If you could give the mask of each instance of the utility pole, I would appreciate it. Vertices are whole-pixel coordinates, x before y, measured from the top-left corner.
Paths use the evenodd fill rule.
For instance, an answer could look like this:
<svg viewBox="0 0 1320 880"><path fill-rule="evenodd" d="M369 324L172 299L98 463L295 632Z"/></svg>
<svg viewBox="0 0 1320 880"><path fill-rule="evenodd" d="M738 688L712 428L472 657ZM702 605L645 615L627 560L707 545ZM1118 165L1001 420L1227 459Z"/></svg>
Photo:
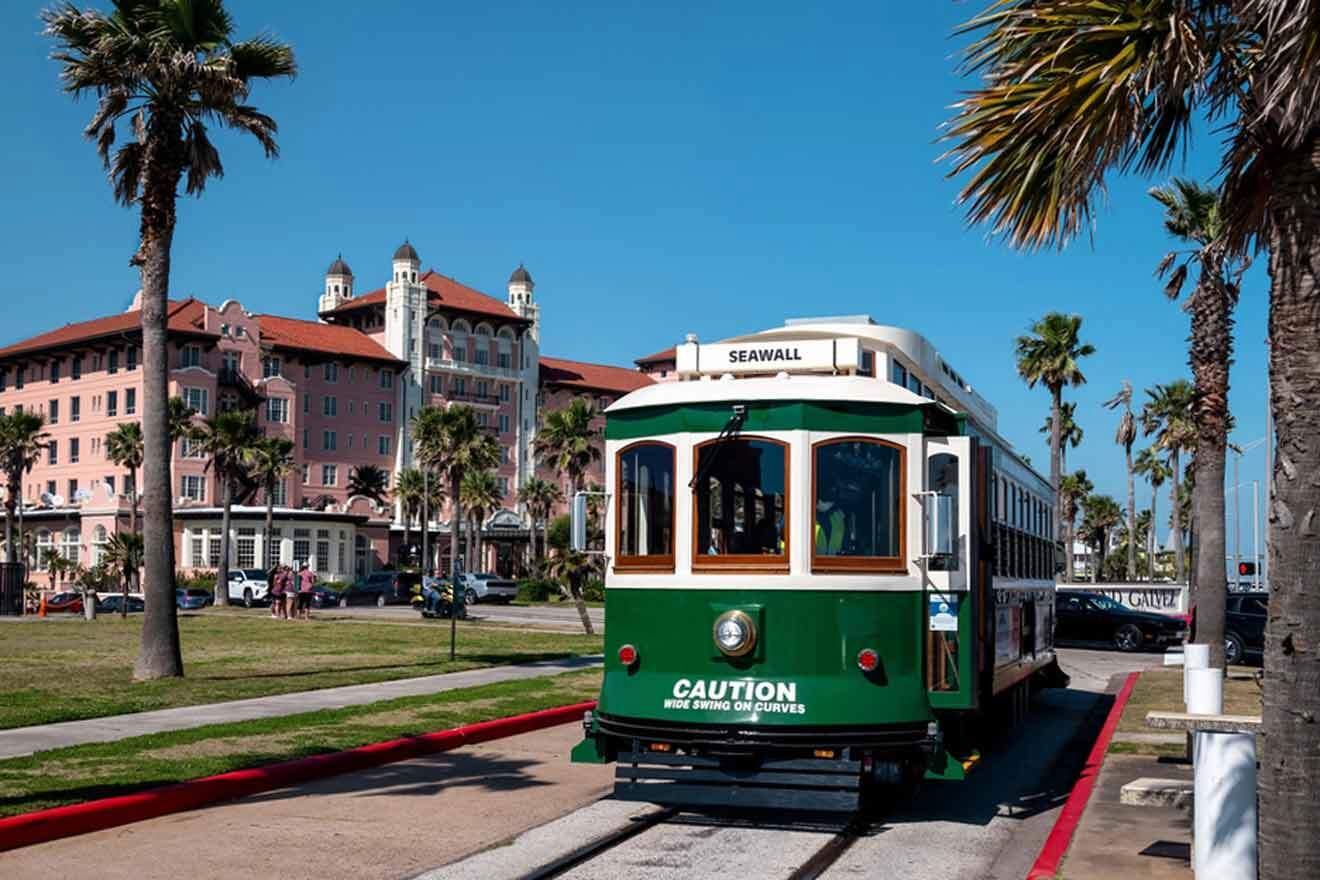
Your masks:
<svg viewBox="0 0 1320 880"><path fill-rule="evenodd" d="M1240 455L1235 455L1233 462L1233 474L1234 484L1233 504L1234 522L1233 577L1236 585L1236 580L1240 575L1241 568L1240 547L1240 512L1239 497L1240 493L1239 468Z"/></svg>
<svg viewBox="0 0 1320 880"><path fill-rule="evenodd" d="M1253 532L1254 554L1253 558L1257 563L1253 566L1255 570L1253 576L1253 588L1259 590L1261 585L1260 574L1260 551L1259 528L1259 481L1253 480Z"/></svg>

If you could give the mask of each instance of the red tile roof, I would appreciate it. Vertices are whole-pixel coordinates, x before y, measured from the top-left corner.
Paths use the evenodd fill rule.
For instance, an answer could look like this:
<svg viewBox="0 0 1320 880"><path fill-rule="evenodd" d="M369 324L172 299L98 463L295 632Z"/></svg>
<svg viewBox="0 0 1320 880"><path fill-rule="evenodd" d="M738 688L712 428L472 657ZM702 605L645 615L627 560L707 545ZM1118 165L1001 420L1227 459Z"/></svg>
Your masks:
<svg viewBox="0 0 1320 880"><path fill-rule="evenodd" d="M66 347L99 339L127 334L141 333L141 314L138 309L106 317L70 324L29 338L0 349L0 358L39 352L46 349ZM204 330L205 305L193 297L180 301L169 301L167 323L169 331L218 337L218 332Z"/></svg>
<svg viewBox="0 0 1320 880"><path fill-rule="evenodd" d="M676 360L676 347L669 348L646 357L635 359L634 364L643 365Z"/></svg>
<svg viewBox="0 0 1320 880"><path fill-rule="evenodd" d="M459 311L490 316L508 321L527 321L518 316L502 301L460 283L431 269L423 273L418 280L428 288L428 302L433 305L446 306ZM373 305L384 304L386 295L385 289L381 288L354 298L326 314L340 314Z"/></svg>
<svg viewBox="0 0 1320 880"><path fill-rule="evenodd" d="M271 315L258 315L262 343L283 349L340 355L347 359L355 358L399 364L407 363L398 359L368 335L354 328Z"/></svg>
<svg viewBox="0 0 1320 880"><path fill-rule="evenodd" d="M655 383L650 376L629 368L587 363L557 358L540 357L540 383L585 391L602 391L624 394Z"/></svg>

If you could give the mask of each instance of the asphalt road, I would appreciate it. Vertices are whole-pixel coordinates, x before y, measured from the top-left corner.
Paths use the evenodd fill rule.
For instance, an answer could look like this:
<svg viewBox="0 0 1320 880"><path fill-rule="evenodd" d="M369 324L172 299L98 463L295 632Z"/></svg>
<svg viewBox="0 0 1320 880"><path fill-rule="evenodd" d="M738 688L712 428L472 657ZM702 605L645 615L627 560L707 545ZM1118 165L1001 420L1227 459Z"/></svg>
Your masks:
<svg viewBox="0 0 1320 880"><path fill-rule="evenodd" d="M1045 692L1038 700L1026 726L987 749L980 767L963 783L928 783L911 799L886 811L879 822L822 876L835 879L884 876L936 880L963 878L1017 880L1027 873L1071 787L1076 772L1112 699L1107 693L1112 675L1161 664L1159 654L1122 655L1103 651L1063 649L1060 658L1073 680L1069 689ZM656 826L563 875L578 880L690 880L694 878L787 877L833 836L835 828L803 826L800 822L767 825L763 818L735 824L684 817ZM514 879L629 822L646 808L606 800L587 806L498 848L421 875L427 880Z"/></svg>

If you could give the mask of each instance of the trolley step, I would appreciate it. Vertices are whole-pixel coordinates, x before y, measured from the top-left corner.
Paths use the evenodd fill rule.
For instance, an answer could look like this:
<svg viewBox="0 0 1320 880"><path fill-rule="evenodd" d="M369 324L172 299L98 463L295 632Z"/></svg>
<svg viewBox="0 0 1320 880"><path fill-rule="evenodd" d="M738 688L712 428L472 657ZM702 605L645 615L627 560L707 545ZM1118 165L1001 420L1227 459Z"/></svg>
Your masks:
<svg viewBox="0 0 1320 880"><path fill-rule="evenodd" d="M671 806L772 808L827 812L851 812L859 809L861 790L861 765L860 761L817 759L765 760L750 762L745 760L638 752L619 753L616 769L615 797L621 800L647 802Z"/></svg>

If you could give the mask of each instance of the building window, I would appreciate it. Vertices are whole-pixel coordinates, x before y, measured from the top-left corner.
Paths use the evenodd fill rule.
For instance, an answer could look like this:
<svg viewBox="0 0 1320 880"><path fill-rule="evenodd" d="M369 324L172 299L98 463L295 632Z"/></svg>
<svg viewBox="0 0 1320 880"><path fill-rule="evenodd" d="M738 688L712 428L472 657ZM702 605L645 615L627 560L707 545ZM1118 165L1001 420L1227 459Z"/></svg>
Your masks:
<svg viewBox="0 0 1320 880"><path fill-rule="evenodd" d="M384 456L390 454L390 437L387 435L380 435L378 438L378 454Z"/></svg>
<svg viewBox="0 0 1320 880"><path fill-rule="evenodd" d="M327 395L323 397L323 415L329 417L337 416L337 398L332 395Z"/></svg>
<svg viewBox="0 0 1320 880"><path fill-rule="evenodd" d="M181 368L197 367L201 366L201 348L197 345L187 345L182 348L180 352L180 364ZM113 364L116 353L112 352L111 355ZM110 372L115 372L112 368Z"/></svg>
<svg viewBox="0 0 1320 880"><path fill-rule="evenodd" d="M184 436L180 441L180 456L183 458L193 458L191 459L203 458L205 455L204 449L198 441L188 436Z"/></svg>
<svg viewBox="0 0 1320 880"><path fill-rule="evenodd" d="M294 558L293 563L295 568L309 561L311 549L310 538L310 531L307 529L294 529Z"/></svg>
<svg viewBox="0 0 1320 880"><path fill-rule="evenodd" d="M73 396L70 400L70 422L76 422L80 421L80 396Z"/></svg>
<svg viewBox="0 0 1320 880"><path fill-rule="evenodd" d="M333 383L338 381L338 376L339 368L337 363L333 362L327 362L324 366L324 381Z"/></svg>
<svg viewBox="0 0 1320 880"><path fill-rule="evenodd" d="M280 563L280 550L282 542L282 530L277 528L270 531L269 543L266 549L267 567L273 567Z"/></svg>
<svg viewBox="0 0 1320 880"><path fill-rule="evenodd" d="M392 421L392 404L387 402L379 402L379 421L388 423Z"/></svg>
<svg viewBox="0 0 1320 880"><path fill-rule="evenodd" d="M287 480L278 480L273 485L270 494L270 503L275 506L285 506L287 503Z"/></svg>
<svg viewBox="0 0 1320 880"><path fill-rule="evenodd" d="M130 388L125 390L125 414L130 416L135 414L136 410L136 388Z"/></svg>
<svg viewBox="0 0 1320 880"><path fill-rule="evenodd" d="M443 393L443 380L441 376L437 375L433 375L429 377L430 392L433 394L439 394Z"/></svg>
<svg viewBox="0 0 1320 880"><path fill-rule="evenodd" d="M903 506L904 502L904 452L902 448L882 441L857 438L846 438L818 443L813 446L813 490L815 518L812 528L812 562L814 571L905 571Z"/></svg>
<svg viewBox="0 0 1320 880"><path fill-rule="evenodd" d="M458 397L462 397L466 392L466 385L464 377L455 377L452 381L452 395Z"/></svg>
<svg viewBox="0 0 1320 880"><path fill-rule="evenodd" d="M756 438L740 438L717 445L712 441L699 445L696 450L694 469L701 477L694 489L694 546L693 571L710 568L784 571L788 570L788 445L778 441Z"/></svg>
<svg viewBox="0 0 1320 880"><path fill-rule="evenodd" d="M380 371L380 387L387 389L392 388L393 384L393 374L390 370L382 368Z"/></svg>
<svg viewBox="0 0 1320 880"><path fill-rule="evenodd" d="M208 567L214 568L219 566L221 553L221 536L217 534L210 534L208 537L208 548L207 563Z"/></svg>
<svg viewBox="0 0 1320 880"><path fill-rule="evenodd" d="M504 403L510 402L510 386L506 383L501 383L499 386L499 400Z"/></svg>
<svg viewBox="0 0 1320 880"><path fill-rule="evenodd" d="M907 384L907 371L903 365L895 359L892 361L891 374L891 383L905 388Z"/></svg>
<svg viewBox="0 0 1320 880"><path fill-rule="evenodd" d="M511 366L511 353L509 352L502 351L498 353L498 367L505 369L509 369Z"/></svg>
<svg viewBox="0 0 1320 880"><path fill-rule="evenodd" d="M483 345L478 344L476 351L476 363L479 365L488 365L489 361L489 350Z"/></svg>
<svg viewBox="0 0 1320 880"><path fill-rule="evenodd" d="M307 485L310 481L310 464L302 464L302 484Z"/></svg>
<svg viewBox="0 0 1320 880"><path fill-rule="evenodd" d="M510 420L508 415L500 414L498 418L499 433L503 434L508 433L510 429Z"/></svg>
<svg viewBox="0 0 1320 880"><path fill-rule="evenodd" d="M354 446L354 434L351 432L346 432L346 449L351 450Z"/></svg>
<svg viewBox="0 0 1320 880"><path fill-rule="evenodd" d="M302 449L308 449L310 445L310 429L304 428L302 431Z"/></svg>
<svg viewBox="0 0 1320 880"><path fill-rule="evenodd" d="M23 389L24 385L27 368L25 367L18 367L15 372L15 389L19 390Z"/></svg>
<svg viewBox="0 0 1320 880"><path fill-rule="evenodd" d="M208 394L208 390L203 388L183 388L183 399L188 406L202 416L207 416L209 411Z"/></svg>
<svg viewBox="0 0 1320 880"><path fill-rule="evenodd" d="M60 554L64 559L75 564L80 561L80 543L81 537L79 528L70 527L64 530L62 534Z"/></svg>
<svg viewBox="0 0 1320 880"><path fill-rule="evenodd" d="M318 540L316 545L317 549L316 556L316 571L324 573L329 571L330 555L330 542L327 540Z"/></svg>
<svg viewBox="0 0 1320 880"><path fill-rule="evenodd" d="M81 378L82 374L82 370L83 360L81 356L76 356L71 359L71 378L77 380ZM0 390L3 390L3 382L0 380Z"/></svg>
<svg viewBox="0 0 1320 880"><path fill-rule="evenodd" d="M42 571L47 570L49 560L55 551L55 547L51 532L44 529L37 532L35 569Z"/></svg>
<svg viewBox="0 0 1320 880"><path fill-rule="evenodd" d="M99 525L94 528L92 548L92 561L93 565L101 565L104 559L108 542L108 533L104 526Z"/></svg>
<svg viewBox="0 0 1320 880"><path fill-rule="evenodd" d="M138 350L136 346L129 345L126 349L126 369L130 371L135 370L138 364Z"/></svg>
<svg viewBox="0 0 1320 880"><path fill-rule="evenodd" d="M322 486L332 487L337 485L337 466L330 464L322 464Z"/></svg>
<svg viewBox="0 0 1320 880"><path fill-rule="evenodd" d="M181 496L191 501L201 502L205 501L205 477L202 475L183 475L181 478Z"/></svg>
<svg viewBox="0 0 1320 880"><path fill-rule="evenodd" d="M189 538L189 542L191 553L191 564L196 567L201 567L205 565L204 550L204 536L200 533L192 533Z"/></svg>
<svg viewBox="0 0 1320 880"><path fill-rule="evenodd" d="M337 448L337 432L326 429L323 433L323 450L328 451L335 451Z"/></svg>
<svg viewBox="0 0 1320 880"><path fill-rule="evenodd" d="M58 445L57 441L51 441L48 445L48 465L54 466L58 464Z"/></svg>
<svg viewBox="0 0 1320 880"><path fill-rule="evenodd" d="M103 481L106 487L108 495L112 498L115 498L116 482L116 477L113 475L108 475L104 477Z"/></svg>
<svg viewBox="0 0 1320 880"><path fill-rule="evenodd" d="M273 423L287 423L289 419L288 406L289 402L287 398L279 398L273 397L267 399L266 414L266 421Z"/></svg>
<svg viewBox="0 0 1320 880"><path fill-rule="evenodd" d="M58 424L59 420L59 400L50 400L48 404L47 415L47 420L48 424L53 425Z"/></svg>
<svg viewBox="0 0 1320 880"><path fill-rule="evenodd" d="M79 481L76 479L69 479L67 483L66 499L71 504L76 502L79 489Z"/></svg>
<svg viewBox="0 0 1320 880"><path fill-rule="evenodd" d="M272 378L279 377L281 373L282 362L280 357L264 357L262 362L263 374L263 378Z"/></svg>
<svg viewBox="0 0 1320 880"><path fill-rule="evenodd" d="M74 437L69 439L69 457L70 463L78 463L80 459L80 443L79 438Z"/></svg>
<svg viewBox="0 0 1320 880"><path fill-rule="evenodd" d="M362 535L356 535L354 540L355 548L355 572L358 577L363 577L368 574L368 550L369 546L366 537Z"/></svg>
<svg viewBox="0 0 1320 880"><path fill-rule="evenodd" d="M62 360L53 360L50 365L50 376L49 381L53 384L58 383L60 378Z"/></svg>
<svg viewBox="0 0 1320 880"><path fill-rule="evenodd" d="M255 544L255 528L239 528L236 543L236 557L237 567L241 569L250 569L256 566Z"/></svg>

